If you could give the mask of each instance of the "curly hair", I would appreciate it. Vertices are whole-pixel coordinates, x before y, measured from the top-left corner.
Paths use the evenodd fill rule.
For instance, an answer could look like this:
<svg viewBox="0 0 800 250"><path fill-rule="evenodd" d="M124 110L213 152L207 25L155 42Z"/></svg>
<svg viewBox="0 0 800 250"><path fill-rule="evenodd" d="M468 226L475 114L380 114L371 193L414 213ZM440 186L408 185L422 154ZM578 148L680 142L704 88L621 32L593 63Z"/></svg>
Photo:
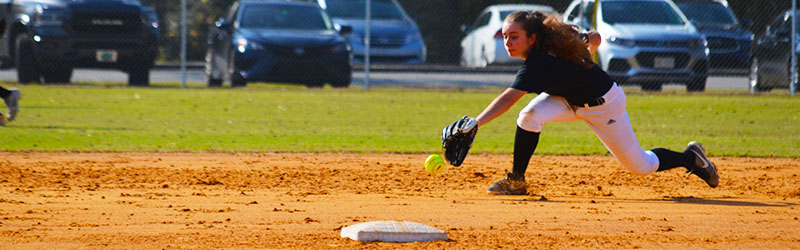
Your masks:
<svg viewBox="0 0 800 250"><path fill-rule="evenodd" d="M592 67L593 63L591 56L584 42L580 40L577 26L560 22L556 16L548 15L538 11L533 12L523 11L516 11L506 17L504 22L512 22L519 23L529 36L537 34L536 41L534 45L534 49L544 50L547 53L566 60L586 68Z"/></svg>

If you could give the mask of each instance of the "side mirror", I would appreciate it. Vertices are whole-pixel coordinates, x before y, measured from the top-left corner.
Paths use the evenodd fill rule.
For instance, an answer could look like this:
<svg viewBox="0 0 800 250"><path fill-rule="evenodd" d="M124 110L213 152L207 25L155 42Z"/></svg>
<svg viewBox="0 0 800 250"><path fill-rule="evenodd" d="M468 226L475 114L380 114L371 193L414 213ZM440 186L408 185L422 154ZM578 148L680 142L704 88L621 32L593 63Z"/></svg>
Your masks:
<svg viewBox="0 0 800 250"><path fill-rule="evenodd" d="M751 28L754 24L754 22L753 20L748 18L745 18L740 21L741 25L743 28L747 29Z"/></svg>
<svg viewBox="0 0 800 250"><path fill-rule="evenodd" d="M470 26L462 24L460 27L460 31L466 34L470 33L473 30L470 27Z"/></svg>
<svg viewBox="0 0 800 250"><path fill-rule="evenodd" d="M353 30L352 26L348 25L341 25L339 29L339 34L343 36L347 36L351 34L353 31Z"/></svg>
<svg viewBox="0 0 800 250"><path fill-rule="evenodd" d="M232 25L231 24L230 22L222 20L220 20L215 22L215 27L218 29L222 30L226 30L226 31L230 29Z"/></svg>

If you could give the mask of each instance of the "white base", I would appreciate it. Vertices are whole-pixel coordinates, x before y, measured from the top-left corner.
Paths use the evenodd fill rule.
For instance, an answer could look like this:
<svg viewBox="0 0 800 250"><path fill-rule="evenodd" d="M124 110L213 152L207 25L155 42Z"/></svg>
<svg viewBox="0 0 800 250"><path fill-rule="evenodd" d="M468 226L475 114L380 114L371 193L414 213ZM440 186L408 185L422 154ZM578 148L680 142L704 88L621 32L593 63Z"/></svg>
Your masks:
<svg viewBox="0 0 800 250"><path fill-rule="evenodd" d="M350 238L354 240L363 241L401 242L433 241L438 240L448 240L447 233L439 229L415 222L403 221L374 221L370 222L361 223L342 228L341 233L341 238Z"/></svg>

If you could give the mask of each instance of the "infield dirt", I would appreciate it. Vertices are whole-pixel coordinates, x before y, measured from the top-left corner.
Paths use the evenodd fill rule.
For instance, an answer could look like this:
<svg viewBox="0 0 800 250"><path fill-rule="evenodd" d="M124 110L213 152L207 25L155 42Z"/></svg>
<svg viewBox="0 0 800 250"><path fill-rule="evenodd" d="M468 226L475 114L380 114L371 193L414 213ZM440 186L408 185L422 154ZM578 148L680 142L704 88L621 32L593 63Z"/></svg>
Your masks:
<svg viewBox="0 0 800 250"><path fill-rule="evenodd" d="M308 154L142 153L0 153L0 249L501 249L800 249L800 159L714 157L721 176L719 188L712 189L697 177L676 169L641 177L626 172L612 157L534 156L527 175L531 193L524 196L488 196L484 190L510 170L512 155L471 155L461 167L449 166L441 175L429 176L422 167L427 155L385 154ZM339 237L341 227L372 220L408 220L433 226L448 232L451 241L404 243L360 242Z"/></svg>

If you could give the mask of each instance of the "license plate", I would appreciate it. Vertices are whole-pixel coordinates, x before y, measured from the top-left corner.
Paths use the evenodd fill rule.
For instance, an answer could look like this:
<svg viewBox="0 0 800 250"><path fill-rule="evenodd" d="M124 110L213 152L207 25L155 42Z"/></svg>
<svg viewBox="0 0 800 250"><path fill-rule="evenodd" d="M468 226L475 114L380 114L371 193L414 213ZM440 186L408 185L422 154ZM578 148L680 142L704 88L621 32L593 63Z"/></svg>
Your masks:
<svg viewBox="0 0 800 250"><path fill-rule="evenodd" d="M98 62L111 63L117 62L118 58L118 52L115 50L97 50L96 53L96 59Z"/></svg>
<svg viewBox="0 0 800 250"><path fill-rule="evenodd" d="M654 60L654 67L657 68L671 69L674 68L675 64L675 59L672 57L656 57Z"/></svg>

